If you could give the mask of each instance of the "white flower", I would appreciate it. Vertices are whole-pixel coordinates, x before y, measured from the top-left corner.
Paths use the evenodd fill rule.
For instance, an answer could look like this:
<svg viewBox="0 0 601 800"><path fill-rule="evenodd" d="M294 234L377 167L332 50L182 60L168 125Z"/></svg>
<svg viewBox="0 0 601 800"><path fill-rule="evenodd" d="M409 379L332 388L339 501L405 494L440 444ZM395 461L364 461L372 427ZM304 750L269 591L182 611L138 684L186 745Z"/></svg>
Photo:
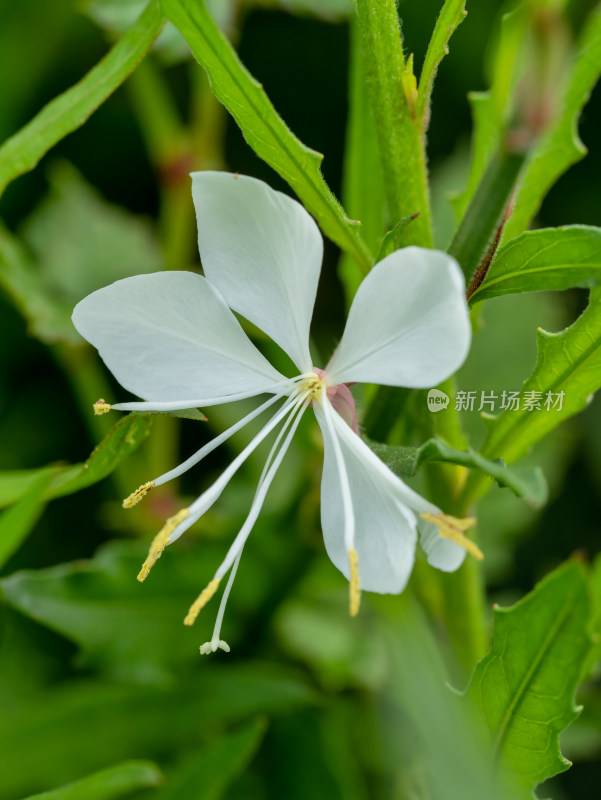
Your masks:
<svg viewBox="0 0 601 800"><path fill-rule="evenodd" d="M453 374L466 358L470 342L470 327L463 276L456 262L444 252L410 247L393 253L374 267L356 292L340 344L325 370L314 368L309 351L309 331L322 260L323 242L316 223L299 203L252 178L216 172L193 173L192 177L201 258L206 278L190 272L164 272L127 278L91 294L78 304L72 317L77 330L94 345L120 384L147 402L126 402L111 406L119 410L162 411L210 406L264 394L271 398L174 469L139 488L123 504L129 508L152 488L182 474L248 422L282 399L279 409L211 487L167 522L155 539L139 578L143 580L166 546L176 540L214 504L234 474L260 442L279 428L246 520L212 580L192 606L185 622L190 625L229 571L230 577L222 600L212 640L201 647L201 653L230 648L219 637L224 608L245 543L305 410L312 405L323 435L325 454L322 481L321 517L326 549L333 563L350 581L351 614L358 613L360 590L397 594L405 588L414 563L418 524L430 564L448 572L460 566L467 548L479 556L479 551L462 533L473 521L449 518L397 478L359 437L353 398L346 383L363 382L417 388L434 386ZM232 311L237 312L268 334L290 357L300 373L289 379L275 369L247 338ZM112 407L99 400L98 414Z"/></svg>

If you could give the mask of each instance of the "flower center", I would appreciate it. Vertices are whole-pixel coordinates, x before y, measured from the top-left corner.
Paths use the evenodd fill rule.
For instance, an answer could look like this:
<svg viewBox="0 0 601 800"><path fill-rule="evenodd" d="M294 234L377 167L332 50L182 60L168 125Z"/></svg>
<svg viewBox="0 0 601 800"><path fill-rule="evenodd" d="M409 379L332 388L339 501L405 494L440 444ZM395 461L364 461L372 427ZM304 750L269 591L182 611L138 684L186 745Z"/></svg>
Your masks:
<svg viewBox="0 0 601 800"><path fill-rule="evenodd" d="M308 403L320 400L322 396L324 386L326 386L326 383L322 376L318 375L317 373L313 373L298 383L297 390L298 396L305 395Z"/></svg>

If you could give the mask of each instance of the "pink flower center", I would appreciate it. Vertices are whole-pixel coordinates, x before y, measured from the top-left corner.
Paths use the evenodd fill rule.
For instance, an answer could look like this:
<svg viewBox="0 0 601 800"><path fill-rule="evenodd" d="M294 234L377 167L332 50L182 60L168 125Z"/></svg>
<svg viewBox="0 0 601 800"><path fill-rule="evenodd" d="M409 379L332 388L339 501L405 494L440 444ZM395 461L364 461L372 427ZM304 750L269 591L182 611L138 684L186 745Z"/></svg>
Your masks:
<svg viewBox="0 0 601 800"><path fill-rule="evenodd" d="M338 413L352 429L355 433L359 434L359 428L355 401L348 384L339 384L327 387L326 392L327 397L333 407ZM326 371L313 366L313 370L320 379L325 380L327 376Z"/></svg>

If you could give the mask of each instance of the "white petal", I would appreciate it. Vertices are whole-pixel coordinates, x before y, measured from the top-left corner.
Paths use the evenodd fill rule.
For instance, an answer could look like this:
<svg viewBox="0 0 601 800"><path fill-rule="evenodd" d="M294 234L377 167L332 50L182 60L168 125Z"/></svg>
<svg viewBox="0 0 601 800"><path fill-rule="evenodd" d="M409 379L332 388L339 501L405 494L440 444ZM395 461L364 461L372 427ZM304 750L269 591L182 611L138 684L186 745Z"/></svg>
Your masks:
<svg viewBox="0 0 601 800"><path fill-rule="evenodd" d="M424 520L420 520L418 526L421 546L427 555L427 560L430 565L444 572L452 572L458 569L463 562L466 556L466 550L462 547L454 542L441 536L435 524Z"/></svg>
<svg viewBox="0 0 601 800"><path fill-rule="evenodd" d="M255 348L220 295L205 278L190 272L163 272L126 278L93 293L79 303L73 312L73 321L80 334L95 346L110 370L124 387L144 400L167 401L217 397L232 394L265 392L284 379Z"/></svg>
<svg viewBox="0 0 601 800"><path fill-rule="evenodd" d="M435 385L453 374L464 361L469 349L471 334L469 315L465 295L465 282L457 262L446 253L409 246L392 254L376 265L361 284L354 298L340 345L327 370L331 383L368 382L413 388L423 388Z"/></svg>
<svg viewBox="0 0 601 800"><path fill-rule="evenodd" d="M337 436L348 475L355 518L355 548L357 552L360 584L362 589L380 593L400 593L407 584L414 562L416 539L416 518L404 502L415 494L382 463L336 412L332 410L333 435ZM334 564L348 579L349 575L349 556L344 537L345 529L340 477L331 433L321 403L314 403L315 412L324 437L324 461L321 497L321 515L326 551ZM424 510L433 508L423 500Z"/></svg>
<svg viewBox="0 0 601 800"><path fill-rule="evenodd" d="M264 331L287 352L303 373L312 367L309 351L309 331L323 254L323 241L316 223L300 204L288 196L273 190L264 182L245 176L235 176L227 172L192 172L192 189L197 218L199 251L205 275L220 291L230 307Z"/></svg>

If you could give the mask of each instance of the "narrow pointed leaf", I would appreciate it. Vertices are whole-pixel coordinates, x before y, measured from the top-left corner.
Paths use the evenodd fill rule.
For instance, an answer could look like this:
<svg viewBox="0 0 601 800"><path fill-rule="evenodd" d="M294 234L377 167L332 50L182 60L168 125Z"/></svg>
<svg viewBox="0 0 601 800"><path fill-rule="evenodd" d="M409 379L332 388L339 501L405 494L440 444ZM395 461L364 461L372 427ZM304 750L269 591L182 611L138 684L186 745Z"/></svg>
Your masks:
<svg viewBox="0 0 601 800"><path fill-rule="evenodd" d="M197 753L178 770L165 787L155 794L154 800L182 800L182 798L194 798L194 800L218 800L225 795L228 786L236 780L249 764L259 747L266 728L265 721L261 718L224 737Z"/></svg>
<svg viewBox="0 0 601 800"><path fill-rule="evenodd" d="M418 119L422 119L428 114L431 95L437 71L442 60L448 53L448 44L452 35L467 14L465 0L446 0L437 20L426 54L419 81L416 109L416 115Z"/></svg>
<svg viewBox="0 0 601 800"><path fill-rule="evenodd" d="M534 507L542 506L547 500L547 486L540 468L527 469L508 468L501 459L493 460L487 459L474 450L458 450L439 439L430 439L419 447L391 446L374 442L369 442L370 447L383 462L396 474L403 479L407 479L415 475L422 465L432 462L446 462L477 470L484 476L493 479L501 486L509 488L515 495L524 499Z"/></svg>
<svg viewBox="0 0 601 800"><path fill-rule="evenodd" d="M481 715L483 734L487 736L492 757L514 775L517 782L523 789L525 797L534 797L533 790L538 783L568 768L571 764L560 754L559 735L577 716L574 697L591 644L588 629L590 610L585 572L580 564L571 562L554 571L528 595L513 607L496 609L491 650L476 667L466 697L467 701L478 709Z"/></svg>
<svg viewBox="0 0 601 800"><path fill-rule="evenodd" d="M2 752L2 791L7 798L21 798L47 785L61 785L82 774L90 773L128 758L138 758L141 752L148 758L174 761L213 731L219 731L259 715L289 714L316 703L319 697L299 672L281 663L271 664L255 660L251 663L229 663L225 657L220 663L204 661L192 672L178 672L177 678L159 685L100 680L95 677L59 681L49 693L47 686L27 695L20 703L6 703L0 716L0 748ZM198 660L198 636L192 636L192 643ZM193 800L193 796L184 795L181 800Z"/></svg>
<svg viewBox="0 0 601 800"><path fill-rule="evenodd" d="M120 420L94 450L86 462L63 467L44 467L40 469L24 470L0 473L0 506L13 504L31 490L43 476L51 476L43 497L48 500L74 493L88 487L108 476L122 460L128 457L144 440L149 433L151 421L150 415L132 414Z"/></svg>
<svg viewBox="0 0 601 800"><path fill-rule="evenodd" d="M531 291L560 290L577 287L589 288L601 284L601 229L590 226L577 225L566 227L529 231L511 240L499 250L483 282L473 293L470 298L471 303L497 296Z"/></svg>
<svg viewBox="0 0 601 800"><path fill-rule="evenodd" d="M411 222L418 218L419 214L414 214L403 218L396 224L392 230L388 231L382 240L378 254L376 258L376 264L387 256L404 246L404 233Z"/></svg>
<svg viewBox="0 0 601 800"><path fill-rule="evenodd" d="M324 232L344 250L352 254L366 270L371 266L371 256L361 237L357 223L347 218L342 208L326 184L320 169L322 155L305 146L292 132L277 113L263 88L246 69L229 43L209 15L202 0L161 0L162 9L169 20L175 24L187 41L195 57L208 73L212 91L234 117L249 145L289 184L320 224Z"/></svg>
<svg viewBox="0 0 601 800"><path fill-rule="evenodd" d="M18 502L0 515L0 567L2 567L10 557L18 548L32 530L43 511L46 503L45 497L47 489L52 479L52 473L47 471L41 471L31 485L29 489Z"/></svg>
<svg viewBox="0 0 601 800"><path fill-rule="evenodd" d="M46 152L69 133L81 126L96 109L117 89L148 51L160 31L163 20L156 1L152 0L138 20L100 62L78 83L46 105L30 122L0 147L0 195L12 180L34 168Z"/></svg>
<svg viewBox="0 0 601 800"><path fill-rule="evenodd" d="M162 782L163 777L159 769L153 763L142 761L131 761L108 768L80 780L57 789L28 797L27 800L113 800L143 789L157 786Z"/></svg>

